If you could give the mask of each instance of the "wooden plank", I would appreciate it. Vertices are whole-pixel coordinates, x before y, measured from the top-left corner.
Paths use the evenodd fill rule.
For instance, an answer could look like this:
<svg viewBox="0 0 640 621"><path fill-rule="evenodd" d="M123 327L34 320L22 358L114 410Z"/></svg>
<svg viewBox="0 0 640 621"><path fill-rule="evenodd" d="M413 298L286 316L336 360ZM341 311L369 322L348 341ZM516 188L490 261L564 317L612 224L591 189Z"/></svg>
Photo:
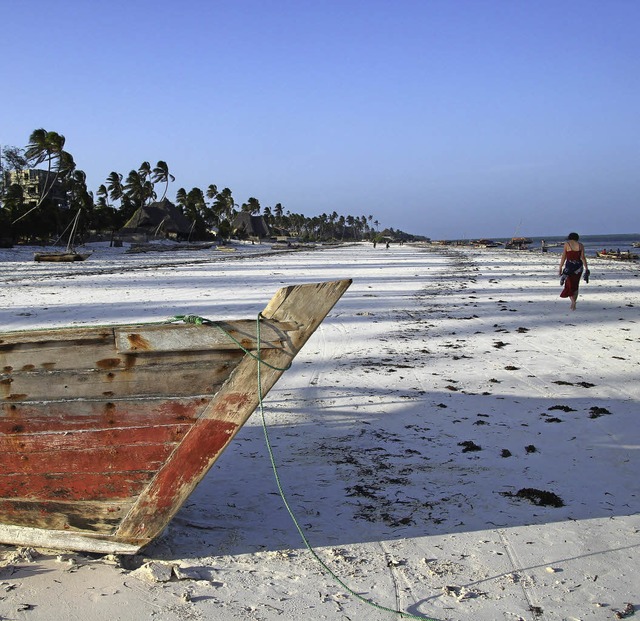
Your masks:
<svg viewBox="0 0 640 621"><path fill-rule="evenodd" d="M7 352L22 344L36 343L41 348L56 346L61 342L67 343L67 346L77 346L90 345L94 346L101 343L114 343L113 327L89 327L78 327L42 330L28 330L0 333L0 352Z"/></svg>
<svg viewBox="0 0 640 621"><path fill-rule="evenodd" d="M256 320L235 320L202 325L178 324L120 326L109 328L80 328L26 332L0 333L0 373L7 373L23 370L74 368L81 369L106 368L112 359L119 359L119 366L130 366L131 354L183 352L201 353L200 358L209 357L213 351L230 352L236 350L242 356L242 349L256 349ZM261 326L261 345L264 349L282 346L287 339L288 332L297 328L294 324L263 322Z"/></svg>
<svg viewBox="0 0 640 621"><path fill-rule="evenodd" d="M0 353L0 376L10 376L22 372L69 370L110 370L116 368L128 369L144 366L169 366L183 362L186 358L184 352L139 352L118 353L115 349L114 343L84 347L70 346L63 342L58 342L55 347L40 349L34 344L16 346L11 352ZM188 358L189 362L214 365L229 363L242 357L245 353L237 346L235 350L228 349L195 351L190 352Z"/></svg>
<svg viewBox="0 0 640 621"><path fill-rule="evenodd" d="M16 402L73 399L114 399L128 397L173 396L186 396L194 394L213 394L228 377L235 366L227 362L213 366L197 363L184 362L168 366L121 368L105 370L33 372L26 372L13 374L0 380L0 399L9 402Z"/></svg>
<svg viewBox="0 0 640 621"><path fill-rule="evenodd" d="M80 473L48 474L43 475L7 474L0 473L0 498L18 500L59 501L63 500L88 501L121 500L134 497L139 494L156 472L147 470L138 472Z"/></svg>
<svg viewBox="0 0 640 621"><path fill-rule="evenodd" d="M136 502L117 530L116 537L122 541L149 541L159 534L214 463L227 445L258 405L257 368L258 361L246 355L209 406ZM283 288L278 291L262 313L266 319L299 325L299 329L291 333L286 348L261 351L261 358L275 368L263 365L261 376L262 384L260 392L265 396L290 362L349 286L351 280L344 280Z"/></svg>
<svg viewBox="0 0 640 621"><path fill-rule="evenodd" d="M140 546L136 544L130 544L113 540L106 534L97 535L81 534L64 530L57 530L0 524L0 541L10 545L67 550L80 550L104 554L124 554L131 555L136 553Z"/></svg>
<svg viewBox="0 0 640 621"><path fill-rule="evenodd" d="M135 427L149 425L189 424L196 419L210 401L210 397L198 396L192 398L125 400L38 402L16 403L0 403L0 434L15 435L54 431L63 432L79 430Z"/></svg>
<svg viewBox="0 0 640 621"><path fill-rule="evenodd" d="M41 501L0 499L0 523L8 525L75 531L86 531L111 535L131 505L131 499L126 500L103 502Z"/></svg>
<svg viewBox="0 0 640 621"><path fill-rule="evenodd" d="M8 473L27 474L85 473L108 472L118 472L139 470L142 465L145 469L154 470L161 465L174 448L174 444L150 444L146 445L106 446L92 450L72 449L61 449L57 452L36 453L30 454L23 453L18 456L16 452L0 454L0 468Z"/></svg>
<svg viewBox="0 0 640 621"><path fill-rule="evenodd" d="M190 351L209 350L235 350L240 346L246 349L256 349L256 320L238 320L231 322L216 322L212 324L190 325L180 325L142 326L114 329L116 349L119 353L134 352ZM263 348L280 348L287 339L287 331L296 328L295 324L278 326L274 323L264 323L261 327L261 343Z"/></svg>
<svg viewBox="0 0 640 621"><path fill-rule="evenodd" d="M46 433L28 434L23 433L15 434L0 435L0 464L4 463L5 456L12 454L24 462L24 455L30 456L42 453L59 453L77 450L86 451L99 450L112 447L123 448L154 444L178 443L192 424L150 425L139 427L113 428L103 429L98 428L83 430L67 431L58 431L53 428ZM5 467L11 471L10 464Z"/></svg>

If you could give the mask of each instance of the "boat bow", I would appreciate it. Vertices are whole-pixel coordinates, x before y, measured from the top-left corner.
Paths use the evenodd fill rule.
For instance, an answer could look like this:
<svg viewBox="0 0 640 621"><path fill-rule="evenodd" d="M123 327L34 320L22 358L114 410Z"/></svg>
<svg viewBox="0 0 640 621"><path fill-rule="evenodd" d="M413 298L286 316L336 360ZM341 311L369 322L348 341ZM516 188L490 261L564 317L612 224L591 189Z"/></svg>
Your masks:
<svg viewBox="0 0 640 621"><path fill-rule="evenodd" d="M20 545L132 554L159 535L278 379L349 286L350 279L286 287L278 291L256 320L129 326L74 328L0 334L0 542Z"/></svg>

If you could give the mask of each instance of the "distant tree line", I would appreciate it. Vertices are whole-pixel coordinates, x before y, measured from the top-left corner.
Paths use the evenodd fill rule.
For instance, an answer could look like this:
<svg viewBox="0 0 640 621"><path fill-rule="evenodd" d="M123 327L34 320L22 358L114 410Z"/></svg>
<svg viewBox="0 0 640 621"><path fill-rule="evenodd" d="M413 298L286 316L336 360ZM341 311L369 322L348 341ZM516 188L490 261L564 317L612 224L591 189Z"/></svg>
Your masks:
<svg viewBox="0 0 640 621"><path fill-rule="evenodd" d="M27 147L4 146L0 155L0 237L12 242L29 241L45 242L60 236L77 212L81 211L80 234L115 234L139 208L166 197L170 184L176 180L165 161L159 161L152 167L149 161L143 161L137 170L131 170L126 176L113 170L94 193L87 188L85 173L77 167L72 155L65 149L64 135L37 128L31 133ZM262 216L274 234L293 236L310 241L374 239L378 234L379 222L371 216L340 215L335 211L311 217L286 211L281 204L262 207L255 196L238 206L228 186L219 190L217 184L209 184L204 192L198 186L191 189L178 188L174 203L193 224L193 239L208 239L216 232L220 237L227 238L233 234L232 223L240 210ZM34 169L41 171L30 186L16 175ZM399 239L409 239L409 235L395 231Z"/></svg>

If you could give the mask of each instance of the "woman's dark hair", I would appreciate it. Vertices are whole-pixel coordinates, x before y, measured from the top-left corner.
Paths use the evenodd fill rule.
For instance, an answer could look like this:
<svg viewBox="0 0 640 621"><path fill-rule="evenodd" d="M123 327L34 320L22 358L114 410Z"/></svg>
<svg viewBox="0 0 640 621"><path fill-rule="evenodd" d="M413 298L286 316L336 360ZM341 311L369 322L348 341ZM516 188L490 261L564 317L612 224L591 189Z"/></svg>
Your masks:
<svg viewBox="0 0 640 621"><path fill-rule="evenodd" d="M577 233L573 232L571 232L568 236L568 240L572 240L577 241L579 240L579 236Z"/></svg>

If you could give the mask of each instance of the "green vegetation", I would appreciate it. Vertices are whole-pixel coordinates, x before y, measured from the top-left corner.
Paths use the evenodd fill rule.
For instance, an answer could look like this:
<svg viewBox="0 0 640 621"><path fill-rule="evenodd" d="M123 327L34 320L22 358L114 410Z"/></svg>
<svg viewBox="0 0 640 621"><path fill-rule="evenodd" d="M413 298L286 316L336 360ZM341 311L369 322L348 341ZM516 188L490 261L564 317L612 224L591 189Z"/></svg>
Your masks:
<svg viewBox="0 0 640 621"><path fill-rule="evenodd" d="M30 135L27 147L5 147L0 155L0 238L13 242L44 242L58 237L79 210L81 214L79 230L81 237L89 234L110 236L120 229L139 208L166 197L170 184L176 180L165 161L158 161L154 168L147 160L136 170L131 170L125 178L120 172L111 171L95 193L87 189L85 173L77 167L71 154L65 150L65 136L39 128ZM286 211L279 202L273 207L262 207L255 196L238 206L228 186L218 191L218 185L210 184L204 193L200 188L177 189L174 203L193 224L193 239L209 239L216 233L225 239L233 234L232 223L240 210L262 216L274 235L297 237L304 241L350 240L381 239L384 235L403 240L414 239L410 235L391 229L378 233L379 222L371 216L340 215L335 211L311 217Z"/></svg>

